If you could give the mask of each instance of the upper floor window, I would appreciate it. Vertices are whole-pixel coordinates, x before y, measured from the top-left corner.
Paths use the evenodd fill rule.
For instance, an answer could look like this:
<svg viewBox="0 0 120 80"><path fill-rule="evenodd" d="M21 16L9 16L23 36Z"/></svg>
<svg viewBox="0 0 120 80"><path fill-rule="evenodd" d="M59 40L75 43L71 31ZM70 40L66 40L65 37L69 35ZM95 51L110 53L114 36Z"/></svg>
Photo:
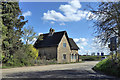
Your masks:
<svg viewBox="0 0 120 80"><path fill-rule="evenodd" d="M66 43L63 43L63 47L66 47Z"/></svg>

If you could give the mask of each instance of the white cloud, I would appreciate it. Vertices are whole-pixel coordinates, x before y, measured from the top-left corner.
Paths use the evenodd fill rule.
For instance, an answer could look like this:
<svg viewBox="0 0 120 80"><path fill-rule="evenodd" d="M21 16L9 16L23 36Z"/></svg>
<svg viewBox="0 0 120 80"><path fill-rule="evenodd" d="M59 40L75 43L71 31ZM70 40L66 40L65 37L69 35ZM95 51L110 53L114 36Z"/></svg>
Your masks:
<svg viewBox="0 0 120 80"><path fill-rule="evenodd" d="M84 11L80 10L81 6L80 2L78 1L80 0L73 0L69 2L67 3L69 4L61 5L60 4L59 10L63 12L63 15L61 12L57 12L54 10L49 11L48 9L48 12L43 14L44 15L43 18L45 20L49 20L63 22L78 21L79 21L84 18L86 18L88 20L90 19L88 18L90 15L90 14L94 15L92 13L88 11Z"/></svg>
<svg viewBox="0 0 120 80"><path fill-rule="evenodd" d="M80 48L79 53L81 53L84 54L82 53L87 53L87 50L85 49L88 43L88 40L85 38L74 38L75 43L77 44L79 48ZM80 55L81 55L82 54L80 54Z"/></svg>
<svg viewBox="0 0 120 80"><path fill-rule="evenodd" d="M64 16L60 13L53 10L49 11L48 9L48 12L43 14L44 15L43 18L44 20L48 20L59 21L64 19Z"/></svg>
<svg viewBox="0 0 120 80"><path fill-rule="evenodd" d="M108 45L109 44L103 45L101 41L100 43L100 39L95 37L93 40L93 44L92 42L91 47L94 51L99 52L103 52L107 54L110 52L110 48L109 50Z"/></svg>
<svg viewBox="0 0 120 80"><path fill-rule="evenodd" d="M32 14L31 11L28 11L24 13L23 14L24 17L29 16L33 15Z"/></svg>
<svg viewBox="0 0 120 80"><path fill-rule="evenodd" d="M56 22L51 21L51 24L54 24Z"/></svg>
<svg viewBox="0 0 120 80"><path fill-rule="evenodd" d="M42 34L44 33L38 33L38 35Z"/></svg>
<svg viewBox="0 0 120 80"><path fill-rule="evenodd" d="M74 40L80 48L80 46L85 46L89 43L86 43L89 41L85 38L74 38Z"/></svg>
<svg viewBox="0 0 120 80"><path fill-rule="evenodd" d="M83 54L89 53L90 54L93 52L97 53L98 51L99 53L104 52L105 54L109 54L110 52L109 47L108 49L108 44L106 45L101 45L101 43L99 43L100 39L99 39L95 37L96 38L91 39L90 38L88 42L88 39L84 38L74 38L74 40L80 49L79 52L80 55Z"/></svg>
<svg viewBox="0 0 120 80"><path fill-rule="evenodd" d="M65 25L65 23L61 23L58 25Z"/></svg>

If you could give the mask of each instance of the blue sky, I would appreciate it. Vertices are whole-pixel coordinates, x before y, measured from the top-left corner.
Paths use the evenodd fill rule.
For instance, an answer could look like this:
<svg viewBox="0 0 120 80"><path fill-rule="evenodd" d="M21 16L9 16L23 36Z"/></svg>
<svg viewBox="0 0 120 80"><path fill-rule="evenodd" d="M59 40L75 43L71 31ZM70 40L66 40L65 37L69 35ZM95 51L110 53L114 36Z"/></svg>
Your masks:
<svg viewBox="0 0 120 80"><path fill-rule="evenodd" d="M101 52L101 49L96 47L97 45L99 48L100 44L98 42L97 44L92 41L97 39L93 37L96 36L92 33L94 33L93 22L88 19L88 15L89 11L88 10L86 11L83 9L88 9L87 5L90 4L91 4L93 8L97 8L95 7L100 3L94 3L96 2L91 3L85 2L79 2L78 0L74 0L70 2L20 2L20 7L22 10L23 15L24 15L26 20L28 20L28 22L24 27L29 25L34 27L34 30L37 34L42 33L48 33L49 29L51 28L55 29L56 33L58 31L63 31L63 30L67 31L69 37L73 38L74 40L80 48L82 50L79 50L79 54L86 54L88 52L90 55L93 52ZM108 53L105 48L105 53L108 54Z"/></svg>

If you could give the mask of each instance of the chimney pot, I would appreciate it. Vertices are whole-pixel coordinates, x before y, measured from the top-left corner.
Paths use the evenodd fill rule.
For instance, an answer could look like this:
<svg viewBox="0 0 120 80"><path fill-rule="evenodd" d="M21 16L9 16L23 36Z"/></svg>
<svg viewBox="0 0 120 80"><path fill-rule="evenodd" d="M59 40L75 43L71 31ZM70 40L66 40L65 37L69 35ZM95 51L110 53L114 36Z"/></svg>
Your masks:
<svg viewBox="0 0 120 80"><path fill-rule="evenodd" d="M50 28L49 32L50 36L54 34L55 30L51 28Z"/></svg>

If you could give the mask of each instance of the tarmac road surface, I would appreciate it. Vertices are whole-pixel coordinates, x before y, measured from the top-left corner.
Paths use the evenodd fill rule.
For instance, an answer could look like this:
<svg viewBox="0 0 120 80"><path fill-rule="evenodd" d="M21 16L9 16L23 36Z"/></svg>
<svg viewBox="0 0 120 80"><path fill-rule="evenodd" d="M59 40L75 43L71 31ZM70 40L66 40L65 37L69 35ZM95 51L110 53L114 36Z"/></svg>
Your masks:
<svg viewBox="0 0 120 80"><path fill-rule="evenodd" d="M92 68L94 65L98 63L98 61L85 61L87 62L80 63L64 64L60 64L48 65L40 66L24 67L15 68L7 69L2 69L2 78L81 78L85 79L84 78L96 79L100 78L98 79L117 79L117 78L110 76L104 75L104 74L93 71Z"/></svg>

